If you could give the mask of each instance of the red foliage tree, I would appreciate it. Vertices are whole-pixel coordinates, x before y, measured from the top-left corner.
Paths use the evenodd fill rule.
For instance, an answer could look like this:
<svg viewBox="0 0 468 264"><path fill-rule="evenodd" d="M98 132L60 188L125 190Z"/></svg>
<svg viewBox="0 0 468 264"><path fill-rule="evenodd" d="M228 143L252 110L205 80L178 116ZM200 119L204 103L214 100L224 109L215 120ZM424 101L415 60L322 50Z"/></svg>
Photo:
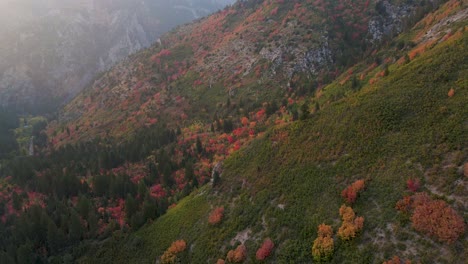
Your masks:
<svg viewBox="0 0 468 264"><path fill-rule="evenodd" d="M271 255L272 251L273 251L274 245L273 241L271 239L267 238L263 243L261 247L257 250L256 255L257 260L264 260Z"/></svg>
<svg viewBox="0 0 468 264"><path fill-rule="evenodd" d="M365 184L364 180L361 179L356 181L342 191L341 196L345 199L348 204L350 204L354 203L357 197L359 192L360 192L365 188Z"/></svg>
<svg viewBox="0 0 468 264"><path fill-rule="evenodd" d="M420 187L420 183L419 179L408 179L407 184L407 188L412 192L416 192L418 191Z"/></svg>

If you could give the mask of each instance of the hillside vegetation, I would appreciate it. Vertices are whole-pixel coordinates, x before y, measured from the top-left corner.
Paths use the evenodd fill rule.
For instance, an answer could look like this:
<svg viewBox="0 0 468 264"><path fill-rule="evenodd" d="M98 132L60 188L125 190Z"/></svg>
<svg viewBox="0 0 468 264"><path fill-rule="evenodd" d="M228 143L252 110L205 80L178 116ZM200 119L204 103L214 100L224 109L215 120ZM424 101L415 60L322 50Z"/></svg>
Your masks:
<svg viewBox="0 0 468 264"><path fill-rule="evenodd" d="M234 249L240 244L246 245L246 262L257 263L256 254L265 238L270 238L276 246L266 262L285 263L312 263L311 247L316 237L319 224L325 223L332 226L335 234L341 225L339 210L344 201L340 192L357 179L365 179L365 188L352 206L356 214L364 218L364 226L361 233L349 241L343 241L334 234L335 248L330 263L381 263L395 256L419 263L463 263L467 256L467 239L464 233L453 243L449 244L414 230L409 218L395 209L397 202L414 191L427 193L434 199L444 200L466 219L467 174L466 170L468 133L466 124L468 113L466 102L468 95L467 49L468 35L463 33L439 44L407 63L392 65L387 76L372 84L366 84L357 92L332 104L307 120L274 127L226 160L219 184L202 187L183 200L166 214L129 237L112 239L92 250L93 256L82 258L80 263L112 263L117 262L152 263L161 256L173 241L183 239L187 244L187 250L177 255L180 263L214 263L219 259L226 259L229 250ZM210 213L215 207L223 207L225 211L221 222L214 226L208 222ZM419 190L408 189L407 180L417 180L420 184Z"/></svg>
<svg viewBox="0 0 468 264"><path fill-rule="evenodd" d="M309 263L313 262L354 263L398 263L405 260L426 263L461 263L466 253L467 140L467 7L464 1L350 1L346 0L316 1L249 0L241 1L213 15L175 29L150 48L133 55L103 74L60 112L58 120L24 117L1 132L7 143L17 141L0 159L0 263L6 263L217 263ZM33 156L20 155L31 135L34 139Z"/></svg>

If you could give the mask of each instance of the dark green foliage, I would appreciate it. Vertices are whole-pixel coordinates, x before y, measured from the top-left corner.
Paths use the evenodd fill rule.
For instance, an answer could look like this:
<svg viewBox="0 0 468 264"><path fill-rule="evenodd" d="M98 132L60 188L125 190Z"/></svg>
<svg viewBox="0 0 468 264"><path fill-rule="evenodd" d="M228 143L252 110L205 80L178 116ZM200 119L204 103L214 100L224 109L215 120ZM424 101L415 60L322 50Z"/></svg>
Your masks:
<svg viewBox="0 0 468 264"><path fill-rule="evenodd" d="M360 81L357 79L356 75L353 75L351 81L351 89L356 90L360 89L361 85Z"/></svg>
<svg viewBox="0 0 468 264"><path fill-rule="evenodd" d="M0 109L0 160L8 155L13 151L17 150L17 144L16 140L14 136L13 129L18 127L19 123L18 118L14 112L1 108Z"/></svg>
<svg viewBox="0 0 468 264"><path fill-rule="evenodd" d="M69 238L72 242L76 242L80 240L84 234L84 229L80 218L78 214L74 212L72 212L70 217L69 228Z"/></svg>
<svg viewBox="0 0 468 264"><path fill-rule="evenodd" d="M309 106L308 102L304 102L301 107L301 111L300 120L304 120L308 118L309 118L310 113Z"/></svg>
<svg viewBox="0 0 468 264"><path fill-rule="evenodd" d="M130 220L134 216L138 209L138 205L137 201L133 198L131 194L128 194L125 200L125 210L126 218Z"/></svg>
<svg viewBox="0 0 468 264"><path fill-rule="evenodd" d="M79 198L77 206L77 210L83 219L87 219L89 214L90 210L92 210L92 204L90 200L86 196L82 195Z"/></svg>
<svg viewBox="0 0 468 264"><path fill-rule="evenodd" d="M17 250L17 263L20 264L27 264L34 263L35 258L35 254L33 252L32 244L28 243L20 246Z"/></svg>
<svg viewBox="0 0 468 264"><path fill-rule="evenodd" d="M197 137L196 142L196 146L197 152L198 154L202 154L203 150L203 146L201 141L199 137Z"/></svg>
<svg viewBox="0 0 468 264"><path fill-rule="evenodd" d="M219 184L221 179L218 171L216 169L213 173L212 182L213 187L215 187Z"/></svg>
<svg viewBox="0 0 468 264"><path fill-rule="evenodd" d="M233 123L231 119L224 119L223 122L223 129L224 133L228 133L232 132L233 128Z"/></svg>

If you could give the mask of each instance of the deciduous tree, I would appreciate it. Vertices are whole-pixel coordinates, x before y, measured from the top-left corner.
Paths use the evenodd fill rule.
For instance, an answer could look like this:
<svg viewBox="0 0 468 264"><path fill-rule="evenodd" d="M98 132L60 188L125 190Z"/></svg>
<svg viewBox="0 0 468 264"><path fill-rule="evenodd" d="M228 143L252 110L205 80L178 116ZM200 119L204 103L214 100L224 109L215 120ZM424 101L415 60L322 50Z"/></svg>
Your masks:
<svg viewBox="0 0 468 264"><path fill-rule="evenodd" d="M352 208L344 205L342 205L339 211L343 221L342 225L339 229L338 232L338 236L343 240L349 240L355 237L356 237L357 233L361 231L363 227L364 219L363 217L356 217L354 212Z"/></svg>
<svg viewBox="0 0 468 264"><path fill-rule="evenodd" d="M259 260L264 260L271 255L272 251L273 251L274 245L273 241L271 239L267 238L263 243L261 247L257 250L256 255L256 259Z"/></svg>
<svg viewBox="0 0 468 264"><path fill-rule="evenodd" d="M319 262L321 261L325 261L330 259L332 255L334 250L333 231L330 225L322 224L318 226L318 236L314 241L312 248L312 253L314 260Z"/></svg>

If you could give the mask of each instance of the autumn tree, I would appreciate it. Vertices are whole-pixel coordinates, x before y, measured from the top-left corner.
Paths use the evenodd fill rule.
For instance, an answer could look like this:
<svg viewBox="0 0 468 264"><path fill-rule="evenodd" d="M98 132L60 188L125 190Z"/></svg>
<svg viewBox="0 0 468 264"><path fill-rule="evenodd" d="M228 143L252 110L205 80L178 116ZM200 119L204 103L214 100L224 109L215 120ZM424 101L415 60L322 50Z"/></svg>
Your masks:
<svg viewBox="0 0 468 264"><path fill-rule="evenodd" d="M355 201L357 197L359 192L360 192L365 188L365 184L364 180L361 179L356 181L349 186L343 190L341 194L342 196L348 204L353 204Z"/></svg>
<svg viewBox="0 0 468 264"><path fill-rule="evenodd" d="M422 192L403 197L396 205L396 209L401 212L409 215L414 229L418 231L437 238L438 239L443 242L452 243L456 241L459 237L465 233L465 222L461 216L443 200L433 200L427 193Z"/></svg>
<svg viewBox="0 0 468 264"><path fill-rule="evenodd" d="M240 263L244 261L246 259L247 253L246 247L244 245L240 245L234 250L230 250L228 253L226 258L228 262L235 263Z"/></svg>
<svg viewBox="0 0 468 264"><path fill-rule="evenodd" d="M463 218L443 200L433 200L427 193L421 192L410 196L406 196L396 203L396 209L406 214L411 214L410 218L414 229L430 236L435 237L440 241L450 243L455 242L465 231L465 224Z"/></svg>
<svg viewBox="0 0 468 264"><path fill-rule="evenodd" d="M256 255L256 259L259 260L264 260L271 255L272 251L273 251L274 245L273 241L271 239L267 238L263 243L261 247L257 250Z"/></svg>
<svg viewBox="0 0 468 264"><path fill-rule="evenodd" d="M350 240L355 237L361 231L363 227L364 219L363 217L356 217L356 216L352 208L345 205L342 205L339 211L343 221L342 225L339 229L338 232L338 236L343 240Z"/></svg>
<svg viewBox="0 0 468 264"><path fill-rule="evenodd" d="M222 220L224 215L224 207L217 207L210 213L208 221L211 225L215 225L219 224Z"/></svg>
<svg viewBox="0 0 468 264"><path fill-rule="evenodd" d="M416 230L434 237L443 242L452 243L456 241L465 231L465 224L463 218L443 200L433 200L415 207L412 217L411 216L412 225Z"/></svg>
<svg viewBox="0 0 468 264"><path fill-rule="evenodd" d="M332 255L334 250L333 231L331 226L325 224L321 224L318 228L318 237L314 241L312 248L312 253L314 260L319 262L322 261L326 261L330 259Z"/></svg>
<svg viewBox="0 0 468 264"><path fill-rule="evenodd" d="M417 192L419 190L420 186L420 180L418 179L408 179L407 184L407 188L412 192Z"/></svg>
<svg viewBox="0 0 468 264"><path fill-rule="evenodd" d="M184 251L186 248L186 242L183 240L178 240L174 242L173 242L169 248L165 251L161 257L161 263L166 264L171 264L175 263L177 258L177 254Z"/></svg>

